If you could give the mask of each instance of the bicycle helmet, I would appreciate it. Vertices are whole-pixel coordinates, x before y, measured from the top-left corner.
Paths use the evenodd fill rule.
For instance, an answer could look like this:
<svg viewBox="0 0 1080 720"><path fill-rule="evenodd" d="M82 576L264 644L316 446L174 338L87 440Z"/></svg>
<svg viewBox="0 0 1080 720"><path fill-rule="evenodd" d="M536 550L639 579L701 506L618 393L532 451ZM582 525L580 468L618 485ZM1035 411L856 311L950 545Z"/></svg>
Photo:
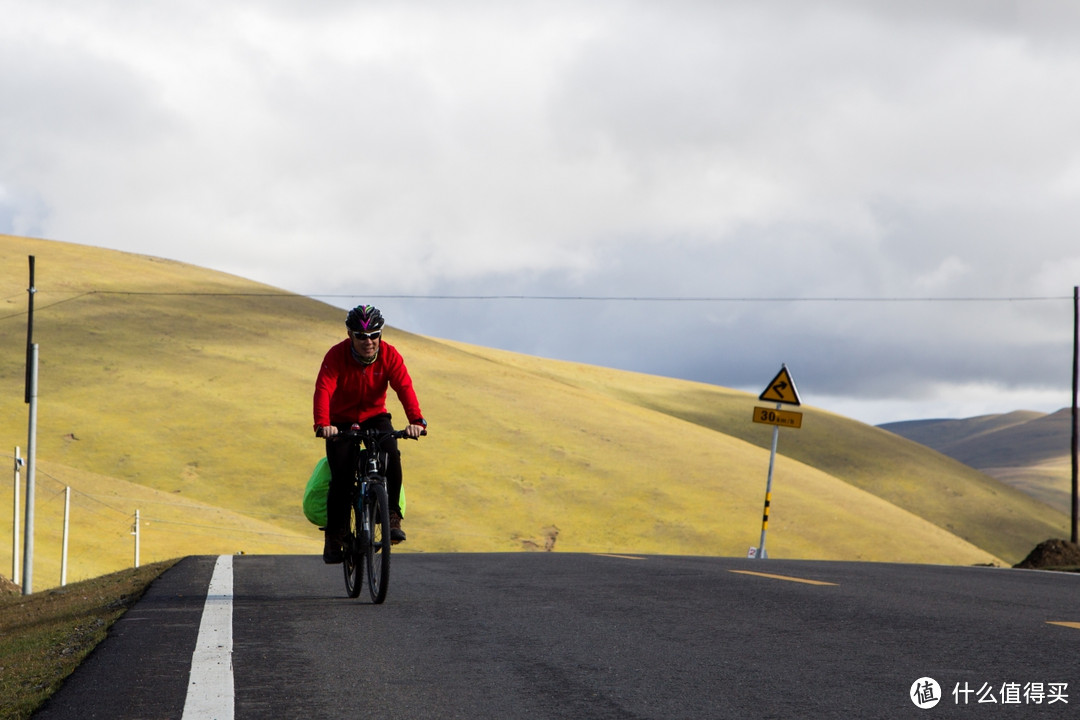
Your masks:
<svg viewBox="0 0 1080 720"><path fill-rule="evenodd" d="M380 311L377 307L370 305L361 305L352 309L348 314L346 321L346 325L350 330L369 333L378 331L382 329L385 323L384 319Z"/></svg>

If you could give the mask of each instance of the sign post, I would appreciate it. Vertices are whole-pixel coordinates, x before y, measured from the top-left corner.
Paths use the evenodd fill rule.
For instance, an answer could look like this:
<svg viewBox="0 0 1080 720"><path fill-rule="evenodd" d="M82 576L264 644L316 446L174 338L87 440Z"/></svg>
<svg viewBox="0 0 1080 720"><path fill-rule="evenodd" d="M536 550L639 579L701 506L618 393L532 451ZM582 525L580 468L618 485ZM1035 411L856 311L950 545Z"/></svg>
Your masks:
<svg viewBox="0 0 1080 720"><path fill-rule="evenodd" d="M785 364L758 398L763 401L773 401L777 403L775 410L767 408L755 407L753 421L773 425L773 431L763 515L762 527L759 545L756 551L752 548L749 556L761 559L767 558L765 545L771 501L771 492L778 438L780 425L801 429L802 413L782 410L783 404L789 404L797 406L801 404L796 387Z"/></svg>

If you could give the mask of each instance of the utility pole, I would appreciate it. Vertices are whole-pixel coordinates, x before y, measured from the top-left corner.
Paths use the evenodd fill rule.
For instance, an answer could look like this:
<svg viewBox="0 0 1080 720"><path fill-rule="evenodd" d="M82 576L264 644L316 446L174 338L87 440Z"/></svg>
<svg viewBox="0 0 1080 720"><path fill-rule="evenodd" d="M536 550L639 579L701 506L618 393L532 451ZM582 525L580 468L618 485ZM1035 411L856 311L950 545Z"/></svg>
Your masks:
<svg viewBox="0 0 1080 720"><path fill-rule="evenodd" d="M34 526L36 451L37 395L38 346L34 343L31 348L30 364L31 368L29 392L29 417L27 471L25 497L25 507L23 577L22 591L24 596L32 593L33 558L34 546Z"/></svg>
<svg viewBox="0 0 1080 720"><path fill-rule="evenodd" d="M38 345L33 342L33 303L36 292L35 281L35 257L31 255L29 259L29 285L28 289L29 303L27 334L27 356L25 401L29 406L29 419L27 453L27 472L26 476L23 575L22 591L24 596L32 593L33 553L36 453Z"/></svg>
<svg viewBox="0 0 1080 720"><path fill-rule="evenodd" d="M1071 488L1072 492L1071 517L1071 542L1078 543L1078 507L1080 503L1078 499L1078 457L1078 367L1080 367L1080 286L1074 286L1074 331L1073 354L1072 383L1071 428Z"/></svg>
<svg viewBox="0 0 1080 720"><path fill-rule="evenodd" d="M33 343L34 297L36 293L35 282L35 256L31 255L29 258L29 283L28 292L29 296L28 309L27 337L26 354L25 404L30 404L31 400L30 390L31 386L31 350Z"/></svg>

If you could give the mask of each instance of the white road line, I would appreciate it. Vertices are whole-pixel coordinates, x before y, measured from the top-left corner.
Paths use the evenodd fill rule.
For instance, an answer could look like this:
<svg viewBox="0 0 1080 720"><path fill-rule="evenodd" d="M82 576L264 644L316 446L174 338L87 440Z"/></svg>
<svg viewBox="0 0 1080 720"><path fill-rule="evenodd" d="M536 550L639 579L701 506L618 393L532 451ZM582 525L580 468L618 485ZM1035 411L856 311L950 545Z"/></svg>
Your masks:
<svg viewBox="0 0 1080 720"><path fill-rule="evenodd" d="M208 589L195 650L193 654L187 694L182 719L187 720L232 720L234 716L234 686L232 657L233 556L223 555L218 557Z"/></svg>

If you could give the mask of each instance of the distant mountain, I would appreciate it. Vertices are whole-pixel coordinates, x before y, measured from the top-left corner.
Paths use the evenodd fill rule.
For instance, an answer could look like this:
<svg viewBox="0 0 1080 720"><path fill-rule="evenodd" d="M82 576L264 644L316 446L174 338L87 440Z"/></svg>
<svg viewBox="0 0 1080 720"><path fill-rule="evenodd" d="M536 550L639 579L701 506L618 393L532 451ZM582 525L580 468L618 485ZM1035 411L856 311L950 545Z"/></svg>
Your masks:
<svg viewBox="0 0 1080 720"><path fill-rule="evenodd" d="M919 443L1016 487L1053 506L1069 513L1071 502L1071 409L1065 408L1051 414L1023 410L1004 414L987 415L963 419L939 419L910 421L881 424L880 428Z"/></svg>

